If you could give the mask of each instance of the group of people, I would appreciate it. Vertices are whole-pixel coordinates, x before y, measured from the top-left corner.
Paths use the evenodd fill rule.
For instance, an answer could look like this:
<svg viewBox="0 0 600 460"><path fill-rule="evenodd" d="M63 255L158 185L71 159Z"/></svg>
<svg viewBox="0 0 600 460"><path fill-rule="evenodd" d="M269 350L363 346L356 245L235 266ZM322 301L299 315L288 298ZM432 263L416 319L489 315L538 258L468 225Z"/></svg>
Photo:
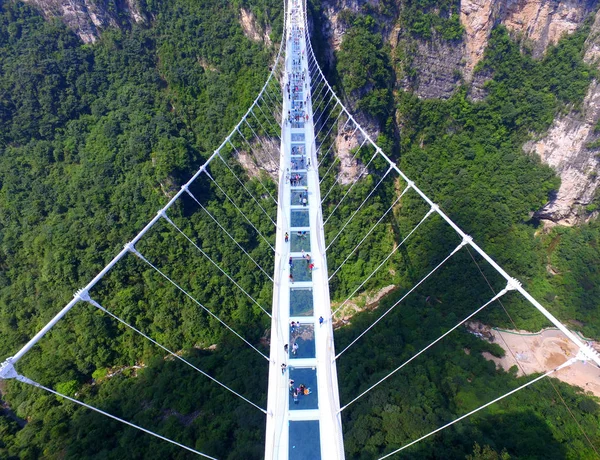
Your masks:
<svg viewBox="0 0 600 460"><path fill-rule="evenodd" d="M301 396L307 396L311 394L311 390L303 384L301 384L297 387L295 387L295 383L293 379L290 379L289 382L290 394L291 392L295 404L299 404L299 401L298 397Z"/></svg>
<svg viewBox="0 0 600 460"><path fill-rule="evenodd" d="M306 70L302 70L302 63L305 57L303 49L301 52L301 39L303 32L303 27L296 25L292 25L291 44L292 53L291 68L287 73L286 92L287 90L288 100L292 101L291 108L288 112L287 122L291 123L293 128L302 128L309 119L309 114L305 109L308 99L304 99L303 94L308 85L306 81ZM298 16L292 11L292 22Z"/></svg>
<svg viewBox="0 0 600 460"><path fill-rule="evenodd" d="M308 235L306 231L302 231L298 230L296 234L298 238L303 238L303 239L308 237ZM289 233L287 232L285 232L284 238L286 243L289 242ZM292 265L292 259L290 256L290 265ZM301 253L304 254L304 252Z"/></svg>
<svg viewBox="0 0 600 460"><path fill-rule="evenodd" d="M293 186L301 185L302 177L301 175L296 173L297 174L292 174L289 178L290 185Z"/></svg>
<svg viewBox="0 0 600 460"><path fill-rule="evenodd" d="M288 94L288 98L291 102L286 121L292 124L292 128L304 128L304 122L309 120L307 105L310 96L303 97L304 91L308 87L306 70L301 69L305 58L304 51L301 51L301 38L304 31L299 18L297 1L292 10L292 33L290 38L291 42L292 56L291 68L287 74L286 90ZM291 154L301 157L291 161L291 171L310 168L310 160L305 160L305 145L293 145ZM289 379L289 388L295 404L299 403L299 396L308 396L312 391L303 384L296 387L294 381ZM296 355L299 347L294 337L294 333L298 331L301 326L300 322L290 321L290 332L292 336L292 342L291 351L288 344L283 345L286 354ZM292 186L302 186L303 176L297 173L290 174L289 168L286 173L286 181ZM306 207L308 203L308 186L304 191L299 193L299 203ZM308 262L309 271L315 268L308 255L302 249L302 258ZM290 283L294 282L292 270L293 266L293 258L290 254L289 261L290 270L289 277ZM306 231L298 231L297 236L303 238L308 236ZM287 364L281 363L282 374L286 375ZM287 244L289 241L289 234L287 231L284 238Z"/></svg>
<svg viewBox="0 0 600 460"><path fill-rule="evenodd" d="M297 343L295 341L292 345L292 354L296 355L297 352L299 347ZM288 344L285 344L284 346L284 350L287 354L289 350L289 348ZM291 323L294 324L294 322ZM299 322L298 325L299 327Z"/></svg>

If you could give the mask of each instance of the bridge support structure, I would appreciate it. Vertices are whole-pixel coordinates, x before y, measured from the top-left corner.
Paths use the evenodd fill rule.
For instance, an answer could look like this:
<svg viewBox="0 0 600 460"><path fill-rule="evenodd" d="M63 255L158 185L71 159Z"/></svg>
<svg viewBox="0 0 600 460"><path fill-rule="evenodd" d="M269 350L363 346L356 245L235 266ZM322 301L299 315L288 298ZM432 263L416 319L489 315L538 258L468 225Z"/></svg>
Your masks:
<svg viewBox="0 0 600 460"><path fill-rule="evenodd" d="M283 103L276 247L273 300L265 459L344 459L344 453L329 289L314 130L307 51L304 3L300 0L289 0L286 16L286 43L285 74L282 79Z"/></svg>

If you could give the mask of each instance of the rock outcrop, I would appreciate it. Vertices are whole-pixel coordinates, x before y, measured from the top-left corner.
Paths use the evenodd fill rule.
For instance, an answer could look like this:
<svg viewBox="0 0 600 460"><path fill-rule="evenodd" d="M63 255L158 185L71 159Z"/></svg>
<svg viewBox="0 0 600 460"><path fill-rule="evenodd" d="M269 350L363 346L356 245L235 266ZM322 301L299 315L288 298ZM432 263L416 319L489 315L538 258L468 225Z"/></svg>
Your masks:
<svg viewBox="0 0 600 460"><path fill-rule="evenodd" d="M460 21L465 31L464 35L465 49L465 68L464 77L469 82L472 78L474 69L476 65L482 58L486 47L490 32L494 24L499 9L498 2L487 0L462 0L460 10Z"/></svg>
<svg viewBox="0 0 600 460"><path fill-rule="evenodd" d="M111 27L121 27L124 21L131 23L142 23L147 21L135 0L124 0L118 3L115 8L108 8L107 3L89 0L22 0L26 3L33 5L42 12L43 16L47 19L58 17L81 38L84 43L94 43L98 38L101 30Z"/></svg>
<svg viewBox="0 0 600 460"><path fill-rule="evenodd" d="M364 145L365 139L359 131L347 127L336 135L334 153L339 159L339 167L340 169L337 180L339 185L348 185L365 176L368 172L365 166L355 157L355 153Z"/></svg>
<svg viewBox="0 0 600 460"><path fill-rule="evenodd" d="M433 98L448 99L454 92L462 78L464 67L465 69L463 57L465 51L463 42L454 43L440 40L433 40L429 41L419 40L416 44L416 52L412 59L411 65L416 71L416 77L409 87L421 98Z"/></svg>
<svg viewBox="0 0 600 460"><path fill-rule="evenodd" d="M600 118L600 81L594 80L590 85L581 110L571 112L556 119L546 135L540 140L525 146L525 151L537 153L542 160L556 170L561 178L561 185L555 197L537 213L539 218L555 223L566 225L572 225L591 216L585 208L593 202L600 184L600 150L593 145L599 143L600 135L595 128ZM600 13L596 18L585 46L586 50L584 60L600 69Z"/></svg>
<svg viewBox="0 0 600 460"><path fill-rule="evenodd" d="M494 25L499 24L504 24L514 37L531 46L534 56L540 57L550 44L554 44L565 34L572 33L597 6L597 0L462 0L460 19L465 31L464 37L466 52L465 79L470 81L476 64L482 59L489 35Z"/></svg>
<svg viewBox="0 0 600 460"><path fill-rule="evenodd" d="M270 39L271 28L266 26L265 30L258 26L255 15L249 10L241 7L240 12L240 23L245 35L250 39L257 42L263 42L267 45L271 46L271 37Z"/></svg>

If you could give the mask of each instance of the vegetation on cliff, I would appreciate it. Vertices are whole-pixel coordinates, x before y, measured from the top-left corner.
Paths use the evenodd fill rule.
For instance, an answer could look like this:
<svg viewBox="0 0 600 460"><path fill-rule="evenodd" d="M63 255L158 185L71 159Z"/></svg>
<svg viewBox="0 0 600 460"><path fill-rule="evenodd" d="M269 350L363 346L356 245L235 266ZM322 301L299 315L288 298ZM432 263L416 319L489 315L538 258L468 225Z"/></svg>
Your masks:
<svg viewBox="0 0 600 460"><path fill-rule="evenodd" d="M9 356L88 281L198 167L250 104L267 75L273 50L245 38L238 21L239 7L251 7L260 26L272 25L275 42L282 25L279 2L239 0L228 6L217 0L160 2L145 0L144 8L153 21L149 27L106 31L97 45L83 45L59 23L45 22L32 8L16 2L2 2L0 27L0 355ZM394 95L394 70L389 50L369 17L352 16L352 25L337 57L338 83L381 128L380 141L407 173L491 253L566 319L582 319L591 334L600 330L596 309L600 228L596 223L536 239L529 216L558 184L552 172L518 150L529 131L543 131L565 103L579 103L592 73L580 60L585 29L559 43L540 62L523 55L502 29L497 29L483 65L493 75L487 100L473 104L462 89L449 101L422 101L401 91ZM263 458L264 415L185 367L86 304L78 305L18 366L34 379L219 458ZM501 355L501 350L462 331L343 413L348 458L370 458L399 446L522 383L525 379L498 370L479 355L482 350ZM130 321L263 407L266 399L266 362L235 337L216 326L193 304L132 255L123 261L92 294L106 307ZM579 423L594 443L599 442L600 411L595 400L557 382L556 386L573 412L576 423L547 383L527 390L408 452L409 458L526 458L536 455L557 458L594 455L577 428ZM188 458L189 454L137 431L13 381L1 390L14 413L0 415L0 456L4 458ZM375 331L339 360L340 395L345 403L490 297L490 289L468 253L463 252L430 284L382 322ZM214 269L167 226L160 223L137 248L166 269L260 348L269 321L263 314L215 275ZM456 242L436 220L392 262L397 290L383 300L378 310L358 315L336 336L340 350L356 337ZM185 200L169 214L189 234L199 238L255 299L268 306L271 300L270 284L209 226L193 202ZM376 241L394 244L414 223L423 208L409 196L401 208L332 287L334 298L342 300L385 253ZM273 256L229 205L204 187L196 190L268 268ZM373 205L366 207L347 231L355 239L398 191L393 184L382 187ZM543 322L512 296L504 303L520 327L538 328ZM374 163L371 177L361 183L340 216L348 215L385 169ZM424 21L435 29L438 20L423 18L416 3L408 20L416 35L427 37ZM447 25L437 31L457 39L454 6L441 7ZM268 234L272 231L251 202L243 210ZM339 262L350 246L351 237L332 250L330 261ZM509 324L503 311L495 307L485 317L496 324ZM371 288L390 282L390 271L373 278ZM544 269L547 260L562 274L550 277ZM435 14L436 3L426 2L426 14ZM494 289L500 281L483 268ZM232 180L223 184L234 194L237 183ZM332 201L346 190L337 186Z"/></svg>

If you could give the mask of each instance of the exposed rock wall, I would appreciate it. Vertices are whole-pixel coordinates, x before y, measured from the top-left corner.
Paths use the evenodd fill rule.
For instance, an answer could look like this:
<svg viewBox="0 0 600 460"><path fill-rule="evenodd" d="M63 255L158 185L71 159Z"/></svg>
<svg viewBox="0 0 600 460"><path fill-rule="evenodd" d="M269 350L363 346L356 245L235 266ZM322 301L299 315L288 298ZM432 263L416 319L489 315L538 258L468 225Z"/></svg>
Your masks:
<svg viewBox="0 0 600 460"><path fill-rule="evenodd" d="M515 1L507 1L502 10L502 21L508 29L527 39L532 43L534 56L541 56L549 44L555 44L563 35L572 33L592 11L596 4L595 0L556 0L552 1L542 0L519 0Z"/></svg>
<svg viewBox="0 0 600 460"><path fill-rule="evenodd" d="M270 37L271 29L272 28L268 27L263 31L261 27L258 26L256 19L254 15L250 10L241 7L240 12L240 23L245 35L252 40L258 42L263 42L268 45L271 45L271 41Z"/></svg>
<svg viewBox="0 0 600 460"><path fill-rule="evenodd" d="M482 59L490 32L494 25L501 23L517 38L532 46L533 55L537 57L541 56L550 44L555 44L563 34L572 33L597 6L598 0L461 0L461 23L466 31L464 37L466 49L465 58L466 62L465 71L465 79L470 80L473 74L473 70L478 62Z"/></svg>
<svg viewBox="0 0 600 460"><path fill-rule="evenodd" d="M412 85L412 90L421 98L436 98L447 99L453 94L462 78L464 67L463 55L465 51L464 44L438 40L427 41L418 40L415 47L416 52L412 59L411 65L416 71L416 76Z"/></svg>
<svg viewBox="0 0 600 460"><path fill-rule="evenodd" d="M581 111L567 114L556 119L547 134L540 140L525 146L525 151L537 153L542 160L556 170L561 178L561 186L556 196L538 212L538 216L551 222L566 225L572 225L590 216L583 209L594 201L600 182L600 149L589 149L591 143L600 140L600 133L595 132L594 128L600 118L600 81L594 80L588 89ZM586 49L584 60L600 69L600 14L598 14L586 43Z"/></svg>
<svg viewBox="0 0 600 460"><path fill-rule="evenodd" d="M477 63L483 58L483 54L487 45L488 38L495 21L499 8L499 2L487 0L462 0L460 10L460 21L465 31L464 35L465 49L465 70L464 77L469 82L472 78L474 69Z"/></svg>
<svg viewBox="0 0 600 460"><path fill-rule="evenodd" d="M125 16L132 23L145 22L145 18L135 0L127 0L119 1L109 9L109 0L105 2L88 0L22 0L38 8L46 19L58 17L81 38L84 43L91 43L96 41L101 30L110 27L120 27Z"/></svg>

